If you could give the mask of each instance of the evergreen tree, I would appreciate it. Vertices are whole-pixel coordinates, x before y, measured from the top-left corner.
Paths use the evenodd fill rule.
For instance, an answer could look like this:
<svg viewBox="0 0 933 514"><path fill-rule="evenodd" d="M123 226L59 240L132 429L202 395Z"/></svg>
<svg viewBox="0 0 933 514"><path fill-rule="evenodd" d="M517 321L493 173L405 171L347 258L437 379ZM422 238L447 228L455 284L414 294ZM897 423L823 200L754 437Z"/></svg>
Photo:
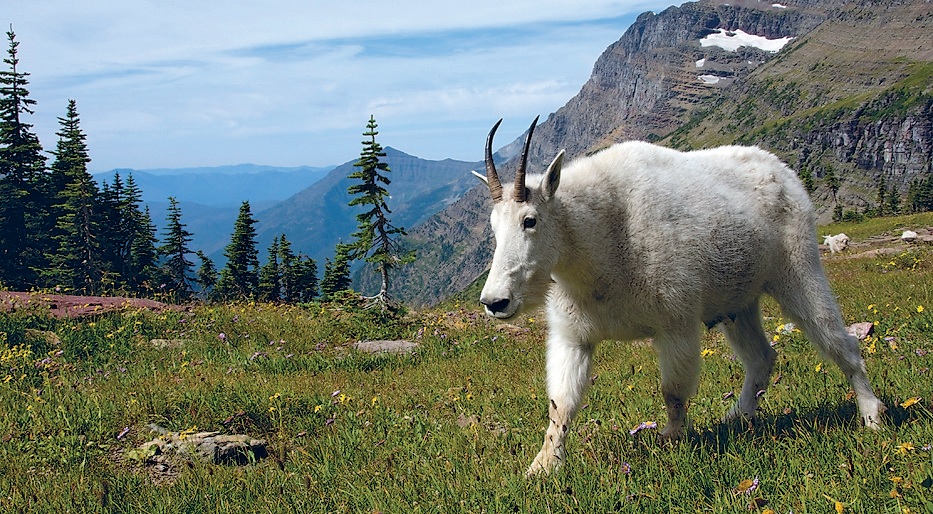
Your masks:
<svg viewBox="0 0 933 514"><path fill-rule="evenodd" d="M278 244L278 263L280 270L281 299L288 303L294 303L300 300L300 293L297 286L298 261L291 249L291 245L284 233L279 237Z"/></svg>
<svg viewBox="0 0 933 514"><path fill-rule="evenodd" d="M877 205L875 213L878 216L884 216L888 206L888 192L885 179L883 172L879 181L877 193L877 199L876 201Z"/></svg>
<svg viewBox="0 0 933 514"><path fill-rule="evenodd" d="M916 179L909 185L907 203L912 213L918 213L933 210L933 180L928 179Z"/></svg>
<svg viewBox="0 0 933 514"><path fill-rule="evenodd" d="M203 296L206 299L211 297L211 293L217 282L217 272L213 261L200 250L196 252L198 257L201 261L201 265L197 271L196 276L196 281L201 287Z"/></svg>
<svg viewBox="0 0 933 514"><path fill-rule="evenodd" d="M293 291L295 302L299 301L306 302L312 301L318 294L317 264L315 260L311 259L307 255L301 256L297 258L294 268L294 275L295 279ZM346 287L349 287L349 275L346 275Z"/></svg>
<svg viewBox="0 0 933 514"><path fill-rule="evenodd" d="M890 215L895 216L900 215L901 211L901 197L897 187L892 187L888 195L887 202L887 208L886 210Z"/></svg>
<svg viewBox="0 0 933 514"><path fill-rule="evenodd" d="M799 177L804 187L808 194L812 194L816 187L814 181L812 173L809 167L803 166L799 173Z"/></svg>
<svg viewBox="0 0 933 514"><path fill-rule="evenodd" d="M320 294L327 299L331 299L335 293L342 291L349 290L351 286L350 271L349 265L351 248L347 245L341 244L336 245L334 261L326 258L324 273L323 277L320 283Z"/></svg>
<svg viewBox="0 0 933 514"><path fill-rule="evenodd" d="M119 173L115 173L112 183L103 182L98 203L99 211L99 221L101 229L101 252L104 265L112 280L118 283L123 283L125 277L121 276L120 270L124 267L122 250L128 237L124 232L126 227L123 221L125 194L124 184Z"/></svg>
<svg viewBox="0 0 933 514"><path fill-rule="evenodd" d="M837 202L837 193L840 187L841 182L837 175L836 175L832 166L827 164L826 171L824 176L824 180L827 186L830 190L832 194L834 202Z"/></svg>
<svg viewBox="0 0 933 514"><path fill-rule="evenodd" d="M130 286L137 292L151 291L160 279L160 270L158 266L158 251L156 247L157 240L156 233L157 228L152 221L148 206L146 206L145 211L141 213L130 251L130 264L133 271L128 277Z"/></svg>
<svg viewBox="0 0 933 514"><path fill-rule="evenodd" d="M258 283L257 296L261 301L270 302L276 302L281 300L281 272L279 258L280 249L277 235L268 250L268 262L260 268Z"/></svg>
<svg viewBox="0 0 933 514"><path fill-rule="evenodd" d="M102 277L99 240L98 242L99 226L94 212L98 194L96 184L86 167L90 160L85 142L86 137L81 130L75 101L70 99L65 118L58 118L61 128L52 166L54 177L65 182L64 189L58 193L54 211L58 214L53 238L57 247L48 254L49 266L43 273L50 285L61 285L82 291L86 294L96 294L101 286Z"/></svg>
<svg viewBox="0 0 933 514"><path fill-rule="evenodd" d="M119 203L119 219L120 227L118 233L119 240L113 243L114 253L117 259L113 268L121 277L122 283L133 289L137 288L139 271L135 268L133 260L133 248L138 237L145 237L145 230L143 214L140 208L142 201L142 193L133 176L130 172L124 184L122 199Z"/></svg>
<svg viewBox="0 0 933 514"><path fill-rule="evenodd" d="M186 226L181 221L181 210L175 197L169 197L170 204L166 220L167 224L164 234L165 238L165 244L158 248L159 255L165 258L162 268L168 283L166 284L176 295L180 300L188 299L191 295L191 288L189 282L189 276L192 270L193 263L187 260L187 255L191 253L187 245L192 239L192 234L186 230Z"/></svg>
<svg viewBox="0 0 933 514"><path fill-rule="evenodd" d="M390 185L390 180L384 175L390 172L388 165L379 159L386 156L380 144L376 142L377 125L372 115L363 134L369 139L362 141L363 147L359 160L353 165L362 169L347 176L351 179L358 179L361 183L348 187L348 193L356 197L349 202L349 206L361 205L370 210L357 215L358 231L353 234L355 241L347 246L350 260L363 259L367 262L374 264L382 279L380 291L374 298L386 305L390 302L388 291L389 283L389 272L397 266L414 260L414 252L403 253L398 237L406 234L403 228L393 226L387 216L391 213L385 202L388 192L381 184Z"/></svg>
<svg viewBox="0 0 933 514"><path fill-rule="evenodd" d="M255 230L253 226L256 222L252 217L248 201L243 201L234 228L230 243L225 249L224 254L227 259L227 264L221 273L221 277L218 285L219 294L224 298L246 298L254 294L257 288L259 264Z"/></svg>
<svg viewBox="0 0 933 514"><path fill-rule="evenodd" d="M45 255L49 245L48 232L42 229L42 222L48 219L42 207L46 202L48 191L48 177L45 172L45 158L37 136L31 131L32 125L25 123L24 116L34 112L29 108L37 102L29 98L27 74L18 70L17 43L12 29L6 32L9 42L8 57L2 61L9 66L9 70L0 71L0 281L4 286L22 289L35 284L37 278L33 270L46 268Z"/></svg>

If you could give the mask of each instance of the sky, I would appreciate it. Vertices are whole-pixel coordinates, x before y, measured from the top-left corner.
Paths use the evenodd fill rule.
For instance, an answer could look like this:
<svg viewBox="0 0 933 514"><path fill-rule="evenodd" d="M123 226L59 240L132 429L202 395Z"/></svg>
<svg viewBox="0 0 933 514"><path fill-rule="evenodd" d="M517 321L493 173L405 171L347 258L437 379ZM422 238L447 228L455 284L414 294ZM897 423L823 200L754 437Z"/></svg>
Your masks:
<svg viewBox="0 0 933 514"><path fill-rule="evenodd" d="M500 117L505 119L498 132L504 145L520 135L537 114L544 119L578 93L589 77L596 59L645 11L659 12L674 4L671 0L472 0L468 2L423 1L211 0L33 0L4 2L0 21L17 36L19 71L27 73L35 113L26 119L46 150L53 150L69 98L75 100L90 154L92 171L215 166L249 163L283 167L336 165L358 158L370 114L378 124L377 142L426 159L481 160L486 132ZM3 41L4 59L10 43Z"/></svg>

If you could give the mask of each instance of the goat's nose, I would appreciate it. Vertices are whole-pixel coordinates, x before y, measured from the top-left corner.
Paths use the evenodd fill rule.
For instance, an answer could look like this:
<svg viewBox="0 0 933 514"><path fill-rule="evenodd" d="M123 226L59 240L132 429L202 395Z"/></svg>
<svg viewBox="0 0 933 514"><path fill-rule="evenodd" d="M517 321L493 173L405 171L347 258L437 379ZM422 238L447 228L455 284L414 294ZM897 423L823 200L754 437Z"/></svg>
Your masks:
<svg viewBox="0 0 933 514"><path fill-rule="evenodd" d="M498 299L490 301L480 299L481 303L492 313L496 313L504 311L507 307L510 302L509 299Z"/></svg>

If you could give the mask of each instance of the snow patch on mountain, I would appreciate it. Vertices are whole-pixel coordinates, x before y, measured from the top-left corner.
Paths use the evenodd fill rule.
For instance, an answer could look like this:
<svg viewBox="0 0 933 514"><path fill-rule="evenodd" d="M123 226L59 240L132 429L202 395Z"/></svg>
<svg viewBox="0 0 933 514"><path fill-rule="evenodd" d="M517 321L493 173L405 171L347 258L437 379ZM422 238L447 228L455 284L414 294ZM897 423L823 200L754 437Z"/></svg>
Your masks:
<svg viewBox="0 0 933 514"><path fill-rule="evenodd" d="M749 34L741 30L729 31L725 29L718 29L719 32L710 34L700 40L701 47L708 47L715 46L734 53L739 48L745 46L758 48L765 51L774 53L780 51L794 37L787 37L775 39L769 39L765 37Z"/></svg>

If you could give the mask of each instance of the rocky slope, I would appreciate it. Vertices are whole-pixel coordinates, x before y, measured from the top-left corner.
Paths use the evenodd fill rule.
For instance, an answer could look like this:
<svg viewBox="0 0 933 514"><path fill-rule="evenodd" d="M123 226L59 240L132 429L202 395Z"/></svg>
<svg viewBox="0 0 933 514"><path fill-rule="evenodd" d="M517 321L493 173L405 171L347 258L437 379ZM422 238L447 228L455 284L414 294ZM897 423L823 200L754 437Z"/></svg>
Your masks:
<svg viewBox="0 0 933 514"><path fill-rule="evenodd" d="M896 182L900 187L917 174L929 173L930 76L928 69L931 4L925 1L856 3L839 1L808 0L780 5L756 1L688 3L656 14L646 12L597 60L591 77L578 94L536 129L529 169L542 169L561 148L572 158L627 139L659 140L664 144L688 149L734 142L758 145L778 153L792 164L813 165L818 179L822 171L807 156L837 155L853 165L841 168L844 181L841 200L857 204L853 191L871 191L872 174L855 174L856 164L910 162L912 171ZM487 268L493 246L488 225L489 199L484 187L478 187L410 233L409 244L417 248L419 260L397 274L391 292L414 305L431 304L464 288ZM709 35L739 35L739 31L771 40L793 38L778 54L749 45L731 50L700 44ZM821 113L804 125L791 115ZM512 165L504 165L500 174L506 179L515 172ZM826 193L819 189L816 196L824 212L832 207L819 199ZM788 122L783 133L772 129L780 121ZM852 108L843 115L831 108Z"/></svg>
<svg viewBox="0 0 933 514"><path fill-rule="evenodd" d="M933 29L933 5L924 1L907 2L850 3L834 10L825 22L790 44L779 56L728 90L699 117L679 129L662 143L689 149L729 143L756 144L775 152L797 169L810 169L821 187L814 194L822 221L827 222L834 203L829 189L819 182L830 168L843 180L836 199L849 208L863 209L874 206L877 184L883 175L888 186L895 186L904 197L911 182L930 173L933 127L933 47L929 43Z"/></svg>

